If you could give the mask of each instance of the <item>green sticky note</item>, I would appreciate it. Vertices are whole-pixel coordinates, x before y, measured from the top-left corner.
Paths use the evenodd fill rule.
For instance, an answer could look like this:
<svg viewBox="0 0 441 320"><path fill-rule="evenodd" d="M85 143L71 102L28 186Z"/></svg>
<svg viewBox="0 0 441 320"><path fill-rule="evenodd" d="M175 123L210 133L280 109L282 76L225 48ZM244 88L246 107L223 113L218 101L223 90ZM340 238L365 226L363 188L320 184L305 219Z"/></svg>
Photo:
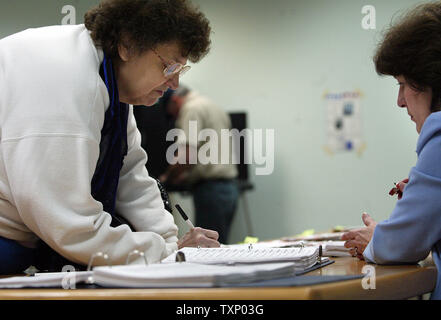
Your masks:
<svg viewBox="0 0 441 320"><path fill-rule="evenodd" d="M248 244L252 243L250 244L256 243L258 242L258 238L256 237L252 237L249 236L245 237L244 243L246 244Z"/></svg>
<svg viewBox="0 0 441 320"><path fill-rule="evenodd" d="M345 228L344 226L337 225L339 226L335 226L333 230L336 232L340 232L346 229Z"/></svg>

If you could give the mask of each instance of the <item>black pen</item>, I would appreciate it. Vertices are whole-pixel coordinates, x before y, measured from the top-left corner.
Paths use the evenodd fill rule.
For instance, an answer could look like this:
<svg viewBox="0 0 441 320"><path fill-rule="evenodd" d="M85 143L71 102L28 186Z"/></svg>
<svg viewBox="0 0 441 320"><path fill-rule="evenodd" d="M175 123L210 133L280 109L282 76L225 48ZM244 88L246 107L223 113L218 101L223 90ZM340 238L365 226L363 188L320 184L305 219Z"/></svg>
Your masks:
<svg viewBox="0 0 441 320"><path fill-rule="evenodd" d="M189 226L192 230L193 229L195 228L193 224L183 210L177 203L175 206L181 215L184 220Z"/></svg>

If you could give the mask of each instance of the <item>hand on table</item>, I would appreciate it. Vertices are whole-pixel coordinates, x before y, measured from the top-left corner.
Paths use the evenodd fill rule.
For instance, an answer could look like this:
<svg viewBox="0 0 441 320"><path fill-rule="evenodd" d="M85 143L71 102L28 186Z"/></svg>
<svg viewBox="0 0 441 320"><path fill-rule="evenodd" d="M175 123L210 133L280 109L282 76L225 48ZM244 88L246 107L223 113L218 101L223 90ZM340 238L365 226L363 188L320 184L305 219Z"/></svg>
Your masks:
<svg viewBox="0 0 441 320"><path fill-rule="evenodd" d="M343 234L340 240L345 240L345 248L351 248L350 252L355 258L355 256L361 260L364 260L363 253L366 247L370 241L373 235L375 228L377 224L367 213L363 213L362 219L366 227L352 230Z"/></svg>
<svg viewBox="0 0 441 320"><path fill-rule="evenodd" d="M185 247L210 247L208 248L220 247L220 243L218 241L219 235L217 231L195 227L185 234L178 242L178 249Z"/></svg>

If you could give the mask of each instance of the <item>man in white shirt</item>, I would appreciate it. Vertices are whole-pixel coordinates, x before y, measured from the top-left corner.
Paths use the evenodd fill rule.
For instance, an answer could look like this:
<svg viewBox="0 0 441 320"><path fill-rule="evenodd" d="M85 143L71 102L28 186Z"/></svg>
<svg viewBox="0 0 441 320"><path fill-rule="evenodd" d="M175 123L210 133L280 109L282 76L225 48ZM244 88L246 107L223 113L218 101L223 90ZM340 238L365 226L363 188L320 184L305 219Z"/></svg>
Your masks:
<svg viewBox="0 0 441 320"><path fill-rule="evenodd" d="M219 241L227 244L230 227L236 210L239 194L236 178L238 174L237 167L233 162L232 147L232 138L228 135L228 144L222 141L222 130L231 130L231 121L227 113L209 99L184 86L180 86L168 99L167 110L176 120L175 125L181 130L177 140L178 150L177 158L181 160L177 164L170 165L166 172L160 177L161 181L171 184L180 184L184 183L191 186L196 218L196 225L205 228L216 230L219 234ZM227 155L228 162L222 161L222 155L225 151ZM197 137L203 140L193 139Z"/></svg>

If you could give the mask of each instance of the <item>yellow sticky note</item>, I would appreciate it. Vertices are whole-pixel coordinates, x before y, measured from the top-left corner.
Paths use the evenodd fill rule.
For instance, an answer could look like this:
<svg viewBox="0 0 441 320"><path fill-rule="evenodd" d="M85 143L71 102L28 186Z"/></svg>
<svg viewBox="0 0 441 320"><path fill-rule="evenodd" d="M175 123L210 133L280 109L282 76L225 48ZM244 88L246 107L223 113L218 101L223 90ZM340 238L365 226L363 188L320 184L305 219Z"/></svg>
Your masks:
<svg viewBox="0 0 441 320"><path fill-rule="evenodd" d="M304 231L300 234L298 235L300 236L310 236L315 234L315 230L313 229L309 229Z"/></svg>
<svg viewBox="0 0 441 320"><path fill-rule="evenodd" d="M345 228L345 227L340 225L336 226L333 228L334 233L335 232L340 232L346 229Z"/></svg>
<svg viewBox="0 0 441 320"><path fill-rule="evenodd" d="M256 237L252 237L248 236L246 237L245 238L244 243L247 244L257 243L258 242L258 238Z"/></svg>

